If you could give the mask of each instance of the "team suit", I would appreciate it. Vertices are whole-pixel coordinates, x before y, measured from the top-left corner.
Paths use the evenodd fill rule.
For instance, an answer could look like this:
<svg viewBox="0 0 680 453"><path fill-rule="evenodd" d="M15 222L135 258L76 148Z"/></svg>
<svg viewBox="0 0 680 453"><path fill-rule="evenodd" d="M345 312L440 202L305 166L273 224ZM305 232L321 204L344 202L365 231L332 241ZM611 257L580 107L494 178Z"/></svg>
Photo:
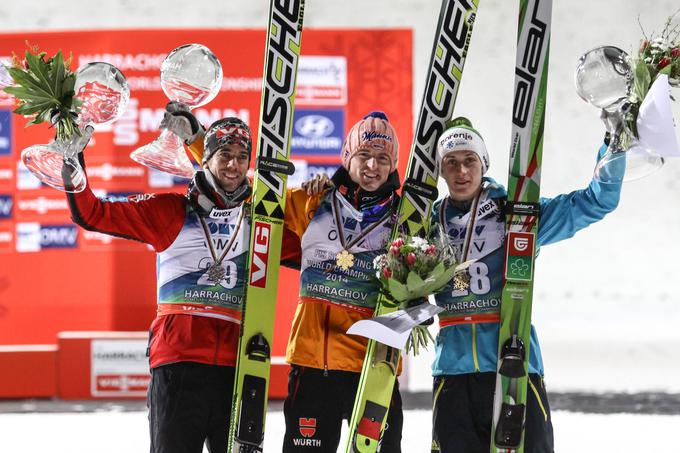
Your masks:
<svg viewBox="0 0 680 453"><path fill-rule="evenodd" d="M470 231L468 259L476 260L469 268L470 280L468 289L455 289L453 282L435 296L436 303L445 310L439 314L440 331L436 339L435 358L432 368L434 379L433 394L434 400L432 452L460 453L488 452L490 444L493 398L496 378L501 298L503 283L505 224L502 206L507 197L506 189L488 177L483 177L483 191L477 199L467 202L456 202L449 198L438 202L433 206L432 231L438 231L441 224L452 242L461 250L466 237ZM554 243L572 237L576 232L601 219L618 206L621 184L600 184L594 179L586 189L540 200L540 214L538 226L537 247ZM535 330L532 325L529 364L529 385L526 414L525 452L553 452L553 434L549 408L543 379L544 371L540 348ZM475 218L471 219L471 210L475 210Z"/></svg>
<svg viewBox="0 0 680 453"><path fill-rule="evenodd" d="M209 171L199 170L190 184L187 196L175 193L133 195L123 202L96 198L88 184L83 192L67 194L73 222L88 230L148 243L157 254L157 315L151 324L148 351L152 376L148 393L151 451L155 453L171 453L202 452L204 440L211 452L226 451L227 437L246 277L245 272L250 234L249 184L246 178L240 189L240 196L228 203L213 194L216 189ZM224 274L216 278L209 273L210 266L216 262L207 241L208 236L218 257L227 252L221 262Z"/></svg>
<svg viewBox="0 0 680 453"><path fill-rule="evenodd" d="M349 327L356 322L371 317L376 306L380 285L374 276L373 261L376 256L385 252L395 218L398 199L395 191L400 186L397 171L391 172L386 182L375 192L365 192L351 178L346 168L341 166L331 179L336 187L311 197L301 190L293 190L286 201L285 227L301 241L300 294L287 349L287 360L292 366L289 378L288 394L284 404L286 423L283 452L335 452L338 446L343 418L350 419L367 345L367 338L346 334ZM385 432L381 440L381 453L400 452L401 431L403 419L399 389L395 384ZM367 117L349 132L351 144L352 133L373 127L386 127L385 121ZM336 257L343 249L353 254L353 263L343 266Z"/></svg>

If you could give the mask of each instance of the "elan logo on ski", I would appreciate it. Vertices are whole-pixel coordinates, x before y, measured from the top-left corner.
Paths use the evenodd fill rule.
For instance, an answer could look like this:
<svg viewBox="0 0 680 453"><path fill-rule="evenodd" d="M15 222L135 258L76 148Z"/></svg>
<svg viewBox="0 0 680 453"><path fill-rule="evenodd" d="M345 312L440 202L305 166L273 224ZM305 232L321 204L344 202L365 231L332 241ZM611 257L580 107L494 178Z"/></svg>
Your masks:
<svg viewBox="0 0 680 453"><path fill-rule="evenodd" d="M254 228L254 242L251 267L250 284L255 287L264 288L266 287L267 268L270 239L270 225L256 220Z"/></svg>
<svg viewBox="0 0 680 453"><path fill-rule="evenodd" d="M300 433L303 437L308 438L313 437L316 431L316 418L299 418L299 429Z"/></svg>
<svg viewBox="0 0 680 453"><path fill-rule="evenodd" d="M533 277L533 261L535 238L534 233L520 232L509 232L508 237L505 279L509 280L522 281L531 281Z"/></svg>

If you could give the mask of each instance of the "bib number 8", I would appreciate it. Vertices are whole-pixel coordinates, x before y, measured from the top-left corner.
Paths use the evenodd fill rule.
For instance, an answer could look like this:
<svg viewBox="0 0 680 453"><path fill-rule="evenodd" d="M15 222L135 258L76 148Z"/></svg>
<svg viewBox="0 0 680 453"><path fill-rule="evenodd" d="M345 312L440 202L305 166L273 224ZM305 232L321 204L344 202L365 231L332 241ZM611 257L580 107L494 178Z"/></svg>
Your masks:
<svg viewBox="0 0 680 453"><path fill-rule="evenodd" d="M470 276L469 288L460 290L452 290L452 297L462 297L466 296L471 292L476 295L483 295L488 293L491 288L491 283L488 274L488 266L482 262L475 262L468 269Z"/></svg>

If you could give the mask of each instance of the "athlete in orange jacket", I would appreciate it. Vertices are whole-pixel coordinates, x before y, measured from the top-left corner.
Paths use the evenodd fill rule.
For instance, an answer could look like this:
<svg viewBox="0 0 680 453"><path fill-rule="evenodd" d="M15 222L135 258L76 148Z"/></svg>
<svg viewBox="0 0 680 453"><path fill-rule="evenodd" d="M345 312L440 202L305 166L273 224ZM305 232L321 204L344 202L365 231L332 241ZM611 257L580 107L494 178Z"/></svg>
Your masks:
<svg viewBox="0 0 680 453"><path fill-rule="evenodd" d="M331 179L335 187L310 197L304 190L291 190L286 201L285 228L299 238L301 245L300 296L288 343L287 360L292 366L284 409L286 428L283 451L335 452L339 442L342 419L350 417L367 345L366 338L346 334L347 329L357 321L371 317L376 304L380 287L374 275L373 260L386 249L394 222L398 203L399 178L396 169L398 154L397 137L386 116L380 112L373 112L351 127L342 149L342 165ZM399 452L403 417L398 388L396 384L380 452Z"/></svg>

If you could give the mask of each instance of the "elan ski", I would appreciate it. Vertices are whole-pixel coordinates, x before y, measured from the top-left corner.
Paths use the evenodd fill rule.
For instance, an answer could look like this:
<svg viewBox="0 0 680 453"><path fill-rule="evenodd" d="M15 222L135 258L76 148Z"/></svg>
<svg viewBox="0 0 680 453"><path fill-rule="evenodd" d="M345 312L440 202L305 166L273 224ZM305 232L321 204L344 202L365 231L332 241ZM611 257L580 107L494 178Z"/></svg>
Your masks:
<svg viewBox="0 0 680 453"><path fill-rule="evenodd" d="M392 240L402 233L412 236L426 236L433 203L437 197L438 168L436 161L436 141L444 130L444 124L452 115L471 36L479 0L443 0L441 7L433 49L426 81L425 91L420 109L398 212L398 218L392 233ZM364 361L349 427L349 436L346 452L376 452L384 429L400 358L400 351L370 339ZM384 305L382 295L375 310L374 316L384 315L395 310Z"/></svg>
<svg viewBox="0 0 680 453"><path fill-rule="evenodd" d="M261 452L263 445L271 360L271 348L274 326L274 314L277 297L279 264L281 252L287 176L295 171L289 159L295 92L303 22L304 0L271 0L266 42L261 109L252 203L249 267L246 297L244 301L227 451L238 453Z"/></svg>
<svg viewBox="0 0 680 453"><path fill-rule="evenodd" d="M516 62L508 187L508 198L505 209L506 221L506 254L504 282L501 305L498 360L491 445L490 452L523 452L531 326L531 313L533 289L535 250L539 217L539 199L548 70L552 0L520 0L520 7Z"/></svg>

